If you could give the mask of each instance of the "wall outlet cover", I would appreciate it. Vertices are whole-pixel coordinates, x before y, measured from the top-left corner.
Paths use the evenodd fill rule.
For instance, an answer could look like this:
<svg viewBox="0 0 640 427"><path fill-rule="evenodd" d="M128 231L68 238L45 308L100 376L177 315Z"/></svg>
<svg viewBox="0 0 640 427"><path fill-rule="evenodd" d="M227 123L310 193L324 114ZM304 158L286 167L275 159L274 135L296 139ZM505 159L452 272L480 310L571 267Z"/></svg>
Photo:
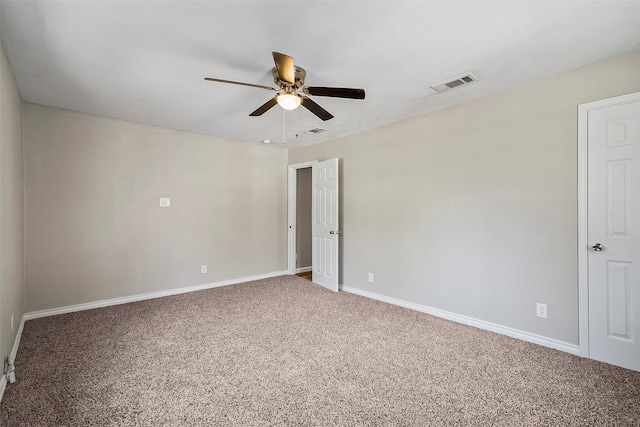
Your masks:
<svg viewBox="0 0 640 427"><path fill-rule="evenodd" d="M547 306L546 304L538 303L536 305L536 312L538 317L543 318L547 318Z"/></svg>

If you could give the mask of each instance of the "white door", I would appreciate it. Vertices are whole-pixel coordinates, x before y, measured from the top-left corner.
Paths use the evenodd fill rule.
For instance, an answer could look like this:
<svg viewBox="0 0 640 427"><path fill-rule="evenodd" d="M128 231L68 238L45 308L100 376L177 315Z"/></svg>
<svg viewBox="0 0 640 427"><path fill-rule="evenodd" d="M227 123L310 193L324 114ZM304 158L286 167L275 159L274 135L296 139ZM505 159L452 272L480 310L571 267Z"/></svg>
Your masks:
<svg viewBox="0 0 640 427"><path fill-rule="evenodd" d="M640 96L633 100L588 111L587 144L587 207L587 227L589 251L588 260L589 356L594 359L640 371Z"/></svg>
<svg viewBox="0 0 640 427"><path fill-rule="evenodd" d="M338 292L338 247L340 231L338 221L338 159L336 158L314 164L312 168L313 178L312 189L313 195L312 208L313 212L312 217L313 240L312 255L312 281L333 291Z"/></svg>

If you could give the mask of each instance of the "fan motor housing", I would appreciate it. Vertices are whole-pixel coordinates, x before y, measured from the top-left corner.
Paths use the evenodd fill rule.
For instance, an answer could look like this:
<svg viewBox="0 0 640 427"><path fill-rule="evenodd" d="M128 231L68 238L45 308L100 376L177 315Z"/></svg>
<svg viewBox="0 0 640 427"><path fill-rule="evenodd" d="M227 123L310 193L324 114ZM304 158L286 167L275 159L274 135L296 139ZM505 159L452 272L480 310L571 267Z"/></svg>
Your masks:
<svg viewBox="0 0 640 427"><path fill-rule="evenodd" d="M295 89L299 89L303 87L306 76L306 71L302 68L294 65L294 76L295 84L293 85L279 79L279 75L276 67L272 68L272 74L274 78L274 82L281 88L289 86L295 87Z"/></svg>

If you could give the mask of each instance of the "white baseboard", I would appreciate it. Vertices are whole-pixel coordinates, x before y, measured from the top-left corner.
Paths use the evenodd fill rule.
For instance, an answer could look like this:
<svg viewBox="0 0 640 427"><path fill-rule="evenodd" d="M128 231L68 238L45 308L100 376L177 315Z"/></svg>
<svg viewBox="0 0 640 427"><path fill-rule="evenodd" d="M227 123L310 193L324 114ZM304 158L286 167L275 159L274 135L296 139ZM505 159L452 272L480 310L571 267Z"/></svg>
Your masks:
<svg viewBox="0 0 640 427"><path fill-rule="evenodd" d="M6 388L7 380L6 382L6 377L7 376L3 375L2 376L0 379L0 403L1 403L4 392Z"/></svg>
<svg viewBox="0 0 640 427"><path fill-rule="evenodd" d="M310 267L306 267L296 268L296 274L301 273L311 272L312 270L312 266L308 266Z"/></svg>
<svg viewBox="0 0 640 427"><path fill-rule="evenodd" d="M24 320L28 320L62 314L93 309L151 299L197 291L236 284L279 276L288 274L288 271L277 271L264 274L233 279L193 286L172 289L143 294L97 301L93 302L74 305L25 313Z"/></svg>
<svg viewBox="0 0 640 427"><path fill-rule="evenodd" d="M23 330L24 329L25 317L23 316L21 320L20 324L15 337L13 347L9 355L9 359L14 364L16 357ZM7 385L8 384L6 375L2 375L0 379L0 403L2 400L2 398ZM2 361L4 367L4 357Z"/></svg>
<svg viewBox="0 0 640 427"><path fill-rule="evenodd" d="M11 361L15 361L21 337L24 327L25 322L26 320L24 315L23 315L20 322L18 330L16 336L14 340L14 344L12 350L10 354L10 359Z"/></svg>
<svg viewBox="0 0 640 427"><path fill-rule="evenodd" d="M530 342L576 355L580 355L580 346L549 338L489 322L462 315L431 307L413 303L407 301L378 294L343 285L341 288L343 291L414 310L456 322L501 334L525 341Z"/></svg>

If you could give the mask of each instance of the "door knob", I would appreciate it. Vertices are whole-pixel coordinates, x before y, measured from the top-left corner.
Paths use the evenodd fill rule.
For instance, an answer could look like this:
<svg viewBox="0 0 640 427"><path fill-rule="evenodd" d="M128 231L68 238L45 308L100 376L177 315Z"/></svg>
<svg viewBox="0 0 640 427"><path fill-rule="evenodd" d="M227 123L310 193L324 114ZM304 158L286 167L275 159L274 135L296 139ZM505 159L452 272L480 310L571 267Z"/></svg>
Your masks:
<svg viewBox="0 0 640 427"><path fill-rule="evenodd" d="M602 245L603 244L597 243L593 245L592 248L594 251L599 252L603 250L604 249Z"/></svg>
<svg viewBox="0 0 640 427"><path fill-rule="evenodd" d="M341 231L339 230L333 231L335 230L331 230L330 233L330 234L334 235L335 234L339 234L337 235L341 234Z"/></svg>

